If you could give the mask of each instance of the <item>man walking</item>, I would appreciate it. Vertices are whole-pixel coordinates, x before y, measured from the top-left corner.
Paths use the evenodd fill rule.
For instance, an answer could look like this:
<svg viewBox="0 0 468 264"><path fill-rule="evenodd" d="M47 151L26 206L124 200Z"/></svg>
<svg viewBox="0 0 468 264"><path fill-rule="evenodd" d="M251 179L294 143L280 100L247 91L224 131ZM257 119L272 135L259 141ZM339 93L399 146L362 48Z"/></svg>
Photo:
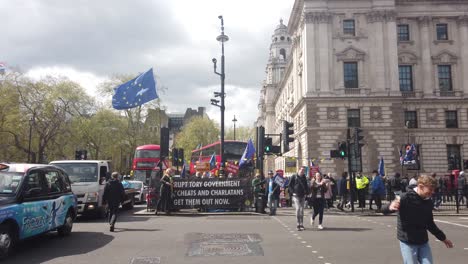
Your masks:
<svg viewBox="0 0 468 264"><path fill-rule="evenodd" d="M268 173L268 185L267 189L268 195L267 194L268 199L268 203L269 211L270 209L269 215L276 215L276 210L277 208L280 195L280 187L275 181L275 177L277 177L273 175L273 171L270 170Z"/></svg>
<svg viewBox="0 0 468 264"><path fill-rule="evenodd" d="M432 253L428 241L428 237L427 230L429 230L436 238L444 243L447 248L452 248L453 244L437 226L434 221L432 212L433 206L430 199L437 186L436 179L427 175L423 175L418 178L417 186L390 203L384 210L384 215L398 211L397 230L397 237L400 242L400 248L404 264L417 264L415 263L428 264L433 263Z"/></svg>
<svg viewBox="0 0 468 264"><path fill-rule="evenodd" d="M119 172L113 172L110 181L108 181L105 187L103 197L104 202L108 204L109 216L110 231L114 233L114 227L116 222L118 209L121 203L124 199L125 193L124 188L122 184L119 179Z"/></svg>
<svg viewBox="0 0 468 264"><path fill-rule="evenodd" d="M338 194L341 198L340 202L337 204L337 208L342 211L344 210L343 207L347 204L348 200L349 191L347 187L347 172L343 172L342 175L341 179L338 182Z"/></svg>
<svg viewBox="0 0 468 264"><path fill-rule="evenodd" d="M308 193L310 189L308 185L307 180L305 173L305 167L303 166L299 169L298 173L292 176L289 185L289 193L292 194L292 198L296 211L297 226L297 230L300 231L305 229L303 225L304 212L305 198Z"/></svg>
<svg viewBox="0 0 468 264"><path fill-rule="evenodd" d="M376 169L373 172L371 184L371 197L369 209L373 211L372 205L373 201L375 201L377 208L377 212L381 211L382 202L381 201L381 197L385 195L385 186L381 177L378 173Z"/></svg>

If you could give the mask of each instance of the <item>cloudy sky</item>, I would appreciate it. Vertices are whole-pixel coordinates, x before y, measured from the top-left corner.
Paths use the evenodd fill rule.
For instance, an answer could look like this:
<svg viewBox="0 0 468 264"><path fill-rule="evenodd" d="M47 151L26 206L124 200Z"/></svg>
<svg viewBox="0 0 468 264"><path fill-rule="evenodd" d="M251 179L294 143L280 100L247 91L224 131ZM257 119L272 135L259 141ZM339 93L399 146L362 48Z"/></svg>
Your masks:
<svg viewBox="0 0 468 264"><path fill-rule="evenodd" d="M231 39L225 45L226 71L226 128L231 126L233 115L238 119L238 125L251 126L257 115L257 106L261 84L265 77L265 68L269 52L270 38L281 17L287 23L294 0L95 0L17 0L13 1L0 1L0 15L2 22L0 48L0 62L5 62L9 66L17 66L35 78L49 74L66 76L82 85L91 95L95 95L95 86L115 74L137 74L153 67L159 83L168 89L160 96L169 113L182 112L188 107L206 106L209 116L219 122L220 114L219 108L209 105L214 91L220 91L220 78L213 73L212 58L217 58L220 63L221 47L216 38L220 33L220 22L218 15L224 15L225 33Z"/></svg>

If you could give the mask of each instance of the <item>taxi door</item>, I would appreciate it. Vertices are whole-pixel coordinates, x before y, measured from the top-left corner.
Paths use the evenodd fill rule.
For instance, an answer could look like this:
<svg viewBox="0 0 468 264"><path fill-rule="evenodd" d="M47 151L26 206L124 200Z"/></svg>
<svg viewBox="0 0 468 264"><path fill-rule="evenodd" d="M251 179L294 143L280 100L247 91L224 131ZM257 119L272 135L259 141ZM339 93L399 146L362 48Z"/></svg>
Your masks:
<svg viewBox="0 0 468 264"><path fill-rule="evenodd" d="M48 214L50 218L47 224L47 229L52 230L64 224L65 218L69 208L73 201L73 195L65 195L66 187L62 180L61 176L58 170L48 168L45 174L45 178L48 189L48 198L46 203L47 205Z"/></svg>
<svg viewBox="0 0 468 264"><path fill-rule="evenodd" d="M35 169L28 172L24 179L22 191L23 197L23 202L20 204L19 213L21 217L19 222L20 228L20 239L26 238L32 236L48 231L49 212L48 197L48 192L45 180L45 174L44 169Z"/></svg>

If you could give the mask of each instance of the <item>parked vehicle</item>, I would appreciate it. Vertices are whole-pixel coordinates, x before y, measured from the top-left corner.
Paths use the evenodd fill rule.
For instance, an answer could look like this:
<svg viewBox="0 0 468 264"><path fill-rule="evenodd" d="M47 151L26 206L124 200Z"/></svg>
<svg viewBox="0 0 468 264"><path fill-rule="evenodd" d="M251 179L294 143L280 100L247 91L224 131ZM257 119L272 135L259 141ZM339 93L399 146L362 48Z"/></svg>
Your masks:
<svg viewBox="0 0 468 264"><path fill-rule="evenodd" d="M74 220L77 214L77 198L72 192L71 184L67 173L63 170L55 166L34 164L6 164L0 163L0 258L5 258L10 252L15 243L21 240L57 229L59 235L64 236L69 235L72 230Z"/></svg>
<svg viewBox="0 0 468 264"><path fill-rule="evenodd" d="M101 160L62 160L60 161L52 161L51 164L59 167L66 171L70 178L73 190L78 199L78 214L89 215L101 218L105 218L107 211L107 205L103 203L103 195L106 182L110 177L111 167L109 161ZM134 196L136 192L134 189L126 189L126 196L122 206L123 208L128 209L133 208L134 202Z"/></svg>
<svg viewBox="0 0 468 264"><path fill-rule="evenodd" d="M129 182L128 180L129 186L129 187L135 189L136 191L135 198L135 202L140 203L146 202L146 196L148 188L142 181L136 181L130 180Z"/></svg>

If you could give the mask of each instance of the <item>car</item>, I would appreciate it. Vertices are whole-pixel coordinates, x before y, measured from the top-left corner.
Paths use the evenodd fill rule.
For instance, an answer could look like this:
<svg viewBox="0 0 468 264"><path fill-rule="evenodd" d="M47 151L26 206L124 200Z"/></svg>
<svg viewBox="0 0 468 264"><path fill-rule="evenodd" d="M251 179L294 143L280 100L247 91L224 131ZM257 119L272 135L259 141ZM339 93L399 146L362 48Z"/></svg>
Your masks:
<svg viewBox="0 0 468 264"><path fill-rule="evenodd" d="M128 189L129 188L135 189L137 190L137 194L135 196L135 202L140 203L146 202L146 195L148 191L146 190L148 189L147 186L146 187L142 181L129 180L131 181L127 181L129 185Z"/></svg>
<svg viewBox="0 0 468 264"><path fill-rule="evenodd" d="M0 163L0 258L6 258L14 246L17 242L37 235L56 230L60 236L65 236L70 235L72 230L77 211L77 199L72 191L70 181L65 171L53 165L31 164L12 164Z"/></svg>

